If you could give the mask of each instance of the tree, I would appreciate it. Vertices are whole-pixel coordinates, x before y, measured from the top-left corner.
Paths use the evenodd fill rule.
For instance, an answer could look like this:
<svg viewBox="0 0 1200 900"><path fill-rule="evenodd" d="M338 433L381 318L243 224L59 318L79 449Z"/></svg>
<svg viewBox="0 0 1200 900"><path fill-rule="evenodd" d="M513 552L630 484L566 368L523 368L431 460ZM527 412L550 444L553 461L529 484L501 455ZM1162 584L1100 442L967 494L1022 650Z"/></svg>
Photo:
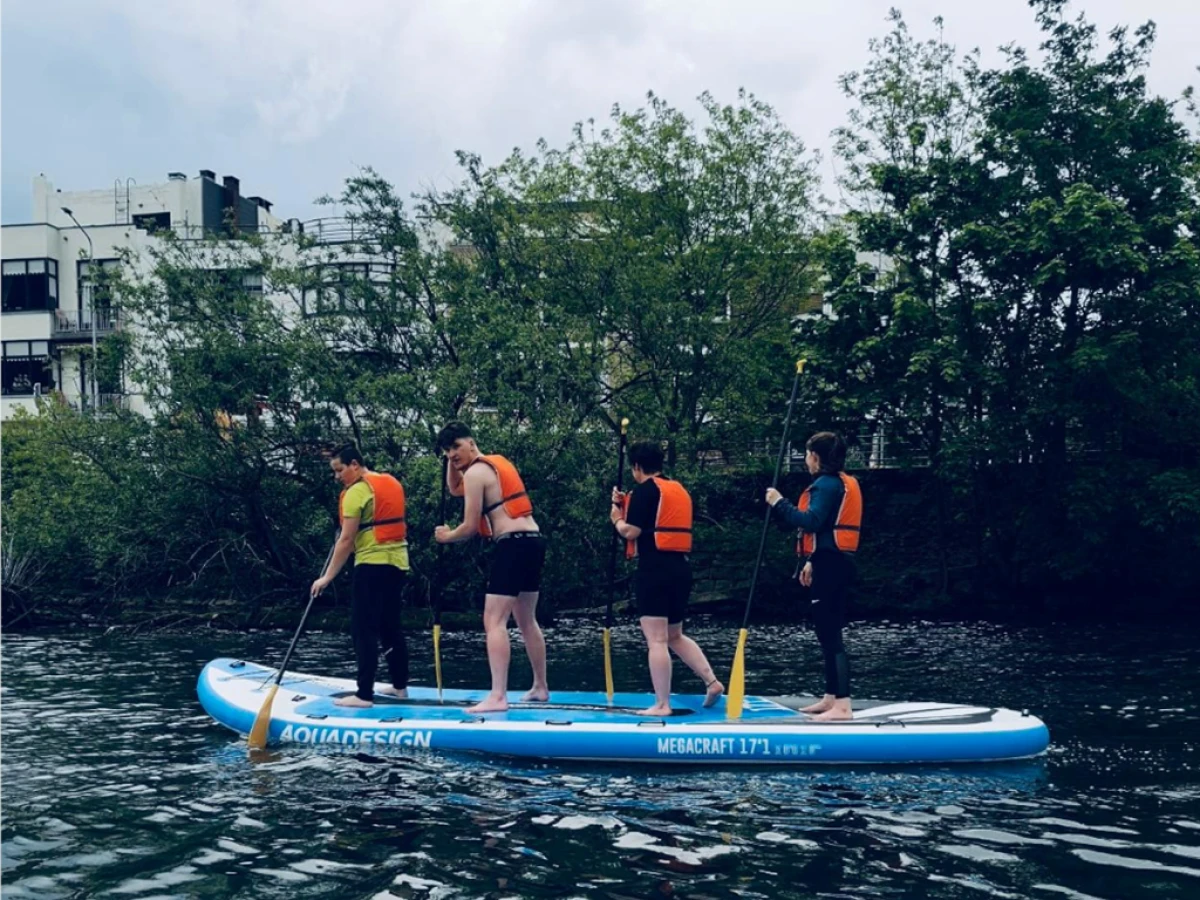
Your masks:
<svg viewBox="0 0 1200 900"><path fill-rule="evenodd" d="M1190 489L1194 493L1200 386L1200 254L1197 250L1197 146L1169 101L1148 94L1144 76L1155 36L1154 23L1111 31L1108 51L1101 54L1096 28L1082 16L1069 20L1065 0L1032 0L1042 33L1044 61L1035 66L1018 47L1007 50L1009 65L979 79L987 121L979 145L997 208L976 230L972 250L984 279L1005 310L1000 337L1005 375L992 406L999 445L1027 447L1043 508L1018 517L1021 556L1040 559L1055 579L1092 581L1105 567L1098 562L1130 553L1131 523L1119 498L1157 496L1178 478L1164 470L1184 464L1191 468ZM1095 471L1080 478L1085 454L1099 454L1106 491L1098 491ZM1172 489L1160 498L1170 506L1195 510L1196 493L1187 502ZM1158 558L1163 544L1156 538L1145 546L1147 558ZM1194 511L1176 521L1182 528L1194 525ZM1038 545L1056 548L1047 557Z"/></svg>
<svg viewBox="0 0 1200 900"><path fill-rule="evenodd" d="M996 312L971 275L964 244L969 225L987 205L986 178L974 147L982 122L975 89L977 65L974 55L961 58L940 38L921 42L912 37L898 10L891 11L892 33L872 45L873 58L863 71L844 76L841 88L856 103L847 125L837 131L837 153L845 165L840 184L850 207L840 228L827 237L826 261L832 317L816 317L806 332L826 418L857 431L865 427L914 446L929 463L933 477L936 550L943 592L948 587L948 536L953 526L948 488L959 470L979 464L975 449L983 417L988 371L989 330Z"/></svg>
<svg viewBox="0 0 1200 900"><path fill-rule="evenodd" d="M516 153L494 169L484 169L477 157L462 156L467 179L457 190L427 197L426 208L474 249L477 281L458 315L495 335L502 346L513 341L530 348L528 355L474 361L489 374L488 396L509 386L517 393L502 400L504 414L557 403L565 412L569 431L590 422L604 422L613 432L624 413L635 419L637 432L667 439L670 461L695 459L706 442L731 442L757 434L764 423L762 398L784 391L790 366L788 322L812 292L815 177L801 145L770 107L743 91L736 105L722 106L707 94L699 98L708 120L700 131L679 111L651 93L646 108L630 112L614 106L611 126L596 133L592 123L576 125L572 141L560 150L541 142L537 158Z"/></svg>

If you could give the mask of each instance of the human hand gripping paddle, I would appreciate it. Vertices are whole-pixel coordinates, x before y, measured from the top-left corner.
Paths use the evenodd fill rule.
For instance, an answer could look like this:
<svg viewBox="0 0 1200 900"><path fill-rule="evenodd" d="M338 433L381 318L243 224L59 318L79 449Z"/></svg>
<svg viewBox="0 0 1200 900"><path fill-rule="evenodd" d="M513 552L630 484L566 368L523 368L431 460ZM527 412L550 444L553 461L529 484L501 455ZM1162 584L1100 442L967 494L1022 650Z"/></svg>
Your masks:
<svg viewBox="0 0 1200 900"><path fill-rule="evenodd" d="M727 719L736 720L741 718L745 684L745 649L748 633L747 625L751 607L754 598L771 517L771 507L767 506L762 532L742 625L739 634L726 700ZM791 419L797 396L800 379L806 360L801 358L796 364L796 369L781 442L772 484L773 488L777 487L786 450Z"/></svg>
<svg viewBox="0 0 1200 900"><path fill-rule="evenodd" d="M445 544L439 542L437 552L434 577L434 613L433 640L435 675L439 703L443 702L443 685L440 655L441 620L441 592L442 560ZM443 456L440 499L438 522L444 522L447 490L447 480L449 461L448 456Z"/></svg>
<svg viewBox="0 0 1200 900"><path fill-rule="evenodd" d="M613 622L613 612L617 556L621 538L614 528L610 548L608 583L608 598L603 636L605 679L607 699L609 705L613 704L614 692L610 632ZM623 483L624 459L627 441L628 418L623 418L621 422L616 483L616 490L620 493Z"/></svg>
<svg viewBox="0 0 1200 900"><path fill-rule="evenodd" d="M302 631L317 594L310 591L308 603L275 679L253 724L248 737L248 750L261 750L265 748L269 737L272 705L279 686ZM328 568L337 544L336 539L328 553L321 571L322 578Z"/></svg>

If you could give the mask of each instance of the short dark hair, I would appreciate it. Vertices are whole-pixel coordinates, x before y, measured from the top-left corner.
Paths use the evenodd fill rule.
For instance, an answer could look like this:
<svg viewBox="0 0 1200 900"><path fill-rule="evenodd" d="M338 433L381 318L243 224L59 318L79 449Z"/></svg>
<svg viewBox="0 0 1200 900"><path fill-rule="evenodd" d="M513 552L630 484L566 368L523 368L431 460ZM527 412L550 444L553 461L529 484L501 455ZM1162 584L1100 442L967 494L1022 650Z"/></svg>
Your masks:
<svg viewBox="0 0 1200 900"><path fill-rule="evenodd" d="M836 433L824 431L816 433L810 437L806 443L806 449L817 454L821 461L820 471L831 474L836 474L844 468L847 450L845 441Z"/></svg>
<svg viewBox="0 0 1200 900"><path fill-rule="evenodd" d="M453 420L446 423L438 433L436 440L436 451L448 451L458 439L473 438L472 430L463 422L459 420Z"/></svg>
<svg viewBox="0 0 1200 900"><path fill-rule="evenodd" d="M660 442L646 440L634 442L630 446L628 452L629 463L631 467L635 465L640 467L642 471L648 473L661 472L664 462L664 455Z"/></svg>
<svg viewBox="0 0 1200 900"><path fill-rule="evenodd" d="M351 441L345 443L331 451L329 455L331 460L336 457L341 461L343 465L350 465L356 463L365 467L365 463L357 445Z"/></svg>

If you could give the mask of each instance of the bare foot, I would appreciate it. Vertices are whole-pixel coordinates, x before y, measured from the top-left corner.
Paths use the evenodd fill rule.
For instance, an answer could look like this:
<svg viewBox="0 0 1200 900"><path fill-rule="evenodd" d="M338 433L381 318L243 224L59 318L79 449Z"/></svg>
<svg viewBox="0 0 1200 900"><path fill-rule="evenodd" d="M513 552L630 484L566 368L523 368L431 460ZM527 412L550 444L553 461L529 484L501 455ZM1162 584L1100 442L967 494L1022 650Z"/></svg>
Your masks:
<svg viewBox="0 0 1200 900"><path fill-rule="evenodd" d="M407 688L397 688L393 687L386 687L379 690L376 692L379 694L400 699L408 699L409 696Z"/></svg>
<svg viewBox="0 0 1200 900"><path fill-rule="evenodd" d="M831 721L841 721L850 720L854 717L852 711L848 708L836 705L819 714L812 716L812 720L824 722Z"/></svg>
<svg viewBox="0 0 1200 900"><path fill-rule="evenodd" d="M646 709L635 712L637 715L646 716L663 716L668 717L673 713L669 705L657 704Z"/></svg>
<svg viewBox="0 0 1200 900"><path fill-rule="evenodd" d="M357 695L351 694L334 700L334 704L341 707L362 708L369 708L373 707L373 701L360 699Z"/></svg>
<svg viewBox="0 0 1200 900"><path fill-rule="evenodd" d="M822 713L832 708L835 701L831 698L824 698L815 703L799 709L799 712L809 714Z"/></svg>
<svg viewBox="0 0 1200 900"><path fill-rule="evenodd" d="M470 707L466 708L465 712L469 714L496 712L503 712L508 710L508 703L506 698L502 697L498 698L489 695L484 700Z"/></svg>
<svg viewBox="0 0 1200 900"><path fill-rule="evenodd" d="M724 693L724 686L719 680L715 680L707 686L705 701L703 703L703 707L712 707Z"/></svg>
<svg viewBox="0 0 1200 900"><path fill-rule="evenodd" d="M522 702L549 702L549 692L547 687L532 687L522 698Z"/></svg>

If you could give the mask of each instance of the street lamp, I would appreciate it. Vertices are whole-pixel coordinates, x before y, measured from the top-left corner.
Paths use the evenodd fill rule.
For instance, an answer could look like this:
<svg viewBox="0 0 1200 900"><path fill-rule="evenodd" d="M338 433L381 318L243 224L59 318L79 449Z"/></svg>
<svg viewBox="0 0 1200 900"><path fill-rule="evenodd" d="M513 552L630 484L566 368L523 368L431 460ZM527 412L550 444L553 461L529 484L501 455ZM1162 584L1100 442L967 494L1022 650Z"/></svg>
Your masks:
<svg viewBox="0 0 1200 900"><path fill-rule="evenodd" d="M88 304L91 315L91 336L92 352L91 377L91 398L93 415L98 410L97 376L96 371L98 362L96 311L94 297L94 286L89 283L88 298ZM84 235L87 240L89 248L89 269L95 265L94 246L91 238L88 232L76 218L70 208L63 206L62 211L71 219ZM89 272L89 277L94 277L95 273Z"/></svg>

